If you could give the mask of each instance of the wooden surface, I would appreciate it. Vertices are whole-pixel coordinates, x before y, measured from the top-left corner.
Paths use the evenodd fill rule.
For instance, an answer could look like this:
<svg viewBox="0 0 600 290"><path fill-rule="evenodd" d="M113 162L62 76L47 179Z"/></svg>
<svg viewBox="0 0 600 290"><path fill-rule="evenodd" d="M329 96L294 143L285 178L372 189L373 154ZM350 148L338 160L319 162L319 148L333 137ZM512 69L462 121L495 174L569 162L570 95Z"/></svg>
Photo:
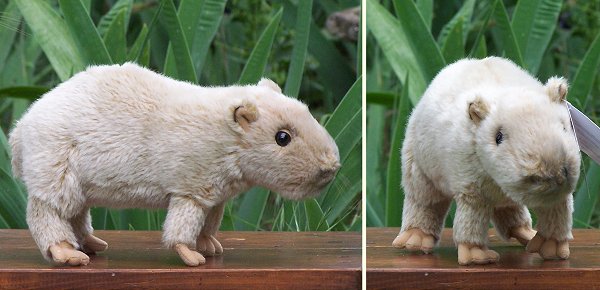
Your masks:
<svg viewBox="0 0 600 290"><path fill-rule="evenodd" d="M405 289L494 289L600 289L600 230L574 230L574 239L570 244L571 254L569 260L555 261L544 261L539 255L526 253L524 247L515 241L503 242L495 235L493 230L490 231L490 248L500 253L500 261L496 264L481 266L459 266L457 260L457 251L453 243L451 229L445 229L439 247L434 249L434 253L429 255L421 254L412 254L404 250L394 248L390 245L398 233L399 228L367 228L367 289L376 289L400 288Z"/></svg>
<svg viewBox="0 0 600 290"><path fill-rule="evenodd" d="M209 289L229 289L233 288L254 289L260 288L277 289L299 288L350 289L361 288L361 233L347 232L222 232L217 236L224 248L224 255L216 257L207 257L207 264L197 267L186 267L175 252L161 247L161 232L129 231L96 231L96 235L110 244L107 251L91 257L90 265L79 267L57 267L49 265L43 258L27 230L0 230L0 289L61 288L122 288L127 289L136 287L178 289L196 288Z"/></svg>

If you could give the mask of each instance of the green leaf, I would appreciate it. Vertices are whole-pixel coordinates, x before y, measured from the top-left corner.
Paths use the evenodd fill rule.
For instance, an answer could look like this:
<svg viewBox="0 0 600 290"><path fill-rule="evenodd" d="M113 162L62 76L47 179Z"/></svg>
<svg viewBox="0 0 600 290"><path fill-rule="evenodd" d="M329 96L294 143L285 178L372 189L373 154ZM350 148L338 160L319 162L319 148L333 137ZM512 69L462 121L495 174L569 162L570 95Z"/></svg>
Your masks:
<svg viewBox="0 0 600 290"><path fill-rule="evenodd" d="M297 12L295 33L291 60L287 76L287 80L284 89L284 94L293 97L297 97L299 92L302 79L304 72L304 64L306 58L310 29L312 5L313 1L310 0L299 1Z"/></svg>
<svg viewBox="0 0 600 290"><path fill-rule="evenodd" d="M322 208L327 214L327 222L331 224L346 214L348 210L354 210L351 206L353 201L360 200L360 195L362 184L362 157L361 150L362 146L359 141L350 151L345 159L342 160L342 165L332 182L326 190L325 194L321 195L318 199Z"/></svg>
<svg viewBox="0 0 600 290"><path fill-rule="evenodd" d="M512 19L512 25L517 43L523 56L525 68L531 73L535 75L539 68L543 56L552 37L562 5L563 0L529 0L525 1L518 1Z"/></svg>
<svg viewBox="0 0 600 290"><path fill-rule="evenodd" d="M11 159L11 149L7 138L3 130L0 130L0 169L1 169L5 170L8 174L12 172Z"/></svg>
<svg viewBox="0 0 600 290"><path fill-rule="evenodd" d="M202 6L205 1L187 0L182 0L179 5L178 10L178 14L184 34L189 45L193 45L194 30L200 18L200 14L202 10ZM177 76L174 53L171 45L168 45L166 54L167 56L165 60L163 73L172 76ZM193 63L193 58L192 56L194 52L193 48L190 48L190 53ZM199 78L200 72L196 71Z"/></svg>
<svg viewBox="0 0 600 290"><path fill-rule="evenodd" d="M475 49L473 56L474 58L481 59L485 58L487 55L487 48L485 40L485 38L483 37L479 39L479 42Z"/></svg>
<svg viewBox="0 0 600 290"><path fill-rule="evenodd" d="M183 31L173 0L163 0L164 6L164 11L161 19L168 33L172 49L174 53L176 66L178 74L174 77L194 83L196 82L197 78L196 74L189 50L189 46Z"/></svg>
<svg viewBox="0 0 600 290"><path fill-rule="evenodd" d="M145 51L147 46L151 46L148 40L149 39L149 35L153 32L159 17L165 5L165 1L161 1L152 19L148 28L148 32L145 35L145 36L141 42L142 44L141 49L139 49L137 56L135 57L135 61L139 63L140 59Z"/></svg>
<svg viewBox="0 0 600 290"><path fill-rule="evenodd" d="M141 29L136 39L130 49L127 56L127 60L130 61L136 61L137 56L143 54L141 51L143 47L148 50L150 44L144 45L144 41L147 41L148 27L144 24Z"/></svg>
<svg viewBox="0 0 600 290"><path fill-rule="evenodd" d="M411 74L410 85L410 95L412 103L417 103L421 96L425 90L429 80L426 74L417 61L416 53L408 42L415 41L410 39L401 27L402 25L380 4L375 0L367 0L367 27L371 32L377 41L394 72L399 80L405 80L407 72Z"/></svg>
<svg viewBox="0 0 600 290"><path fill-rule="evenodd" d="M349 190L352 188L361 188L356 186L361 183L362 161L361 147L362 115L362 100L361 96L362 78L359 77L335 110L324 126L334 139L338 147L341 163L341 167L334 180L325 190L325 194L321 195L319 199L321 206L328 214L327 219L329 223L333 223L341 215L351 202L357 196L357 191Z"/></svg>
<svg viewBox="0 0 600 290"><path fill-rule="evenodd" d="M401 148L404 140L406 127L411 110L411 106L408 95L409 89L405 84L402 90L399 102L398 113L394 127L390 149L389 159L387 171L387 177L385 211L385 226L400 226L402 220L401 207L402 209L404 195L401 186ZM403 83L409 84L407 75L407 80Z"/></svg>
<svg viewBox="0 0 600 290"><path fill-rule="evenodd" d="M508 15L504 5L501 0L496 0L494 11L494 17L496 21L501 33L503 46L504 46L505 56L510 59L522 68L524 64L521 52L516 40L513 30L509 21Z"/></svg>
<svg viewBox="0 0 600 290"><path fill-rule="evenodd" d="M473 45L468 55L469 57L473 57L477 54L482 52L476 50L481 49L481 45L485 45L485 32L492 17L494 13L494 6L490 6L488 9L487 14L482 18L484 19L478 32ZM487 53L480 57L478 58L483 58L487 56Z"/></svg>
<svg viewBox="0 0 600 290"><path fill-rule="evenodd" d="M348 61L348 57L341 53L339 47L335 47L337 43L332 41L323 30L321 26L317 25L313 19L311 19L308 46L308 52L311 57L318 65L316 68L316 76L323 88L328 94L324 101L326 109L333 109L335 105L346 93L348 89L355 81L357 74L360 70L355 70L354 66ZM298 3L302 1L285 0L283 3L283 12L282 21L285 27L292 29L296 26L297 6L293 3ZM334 5L329 6L320 1L316 3L318 7L327 7L328 14L342 10L340 6ZM348 44L344 46L350 50L353 44ZM348 8L355 5L342 6Z"/></svg>
<svg viewBox="0 0 600 290"><path fill-rule="evenodd" d="M36 40L46 55L52 66L62 81L67 80L72 74L80 71L86 66L77 44L71 35L65 23L58 13L50 6L49 2L41 1L14 0L27 23L32 30Z"/></svg>
<svg viewBox="0 0 600 290"><path fill-rule="evenodd" d="M568 93L568 99L572 100L573 105L582 110L587 107L586 105L596 77L600 63L600 33L599 33L587 51L576 73Z"/></svg>
<svg viewBox="0 0 600 290"><path fill-rule="evenodd" d="M227 1L225 0L204 0L200 9L201 15L196 26L196 28L192 43L192 59L199 76L203 68L207 54L213 39L215 36L224 13L225 6Z"/></svg>
<svg viewBox="0 0 600 290"><path fill-rule="evenodd" d="M5 62L13 45L16 33L18 30L18 26L15 24L20 22L21 16L18 12L18 8L14 2L9 2L4 11L0 13L0 39L2 40L0 43L0 69L1 71L4 67Z"/></svg>
<svg viewBox="0 0 600 290"><path fill-rule="evenodd" d="M60 6L65 18L67 25L79 48L86 57L86 64L90 65L97 64L111 64L112 61L106 48L102 40L82 2L79 0L59 0Z"/></svg>
<svg viewBox="0 0 600 290"><path fill-rule="evenodd" d="M100 35L105 35L114 20L120 13L124 13L125 17L123 22L125 23L124 28L125 29L124 33L126 32L127 26L131 13L133 4L133 0L118 0L104 16L102 16L98 24L97 29Z"/></svg>
<svg viewBox="0 0 600 290"><path fill-rule="evenodd" d="M463 44L465 43L468 35L470 23L472 17L475 4L475 0L466 0L460 9L453 17L449 22L445 24L438 36L438 43L441 45L446 43L446 39L457 24L458 21L462 21L462 31L461 35L463 36L462 40ZM445 62L449 63L448 61Z"/></svg>
<svg viewBox="0 0 600 290"><path fill-rule="evenodd" d="M383 169L385 168L389 158L385 154L385 149L388 145L389 134L385 122L389 119L386 115L388 108L382 105L370 103L367 107L366 140L368 150L366 150L366 164L367 202L374 211L372 212L377 216L371 216L380 220L384 219L385 214L383 205L385 202L385 190L384 186L386 177ZM379 226L383 226L382 222Z"/></svg>
<svg viewBox="0 0 600 290"><path fill-rule="evenodd" d="M260 224L269 195L269 190L257 187L251 189L243 195L239 210L237 212L237 216L234 220L234 225L236 230L250 230L255 231L260 229Z"/></svg>
<svg viewBox="0 0 600 290"><path fill-rule="evenodd" d="M30 100L36 100L42 95L48 92L50 89L46 87L36 86L16 86L14 87L7 87L0 89L0 97L9 97L20 98Z"/></svg>
<svg viewBox="0 0 600 290"><path fill-rule="evenodd" d="M314 199L309 199L305 201L304 200L305 217L306 215L308 231L323 231L328 230L329 226L322 210L318 202Z"/></svg>
<svg viewBox="0 0 600 290"><path fill-rule="evenodd" d="M432 21L433 17L433 0L417 0L416 3L417 8L422 16L425 23L429 31L430 30L431 30Z"/></svg>
<svg viewBox="0 0 600 290"><path fill-rule="evenodd" d="M180 19L184 32L187 41L190 46L190 53L198 78L200 78L205 59L213 39L216 33L223 15L226 0L206 0L202 1L190 0L182 0L178 10L178 15ZM165 72L172 73L174 67L172 66L174 57L171 47L169 47L167 53L167 58L165 62Z"/></svg>
<svg viewBox="0 0 600 290"><path fill-rule="evenodd" d="M362 53L362 28L363 24L362 19L362 17L359 21L358 34L358 42L356 46L356 56L357 54L356 63L356 71L361 73L358 74L362 74L362 67L363 57L364 57Z"/></svg>
<svg viewBox="0 0 600 290"><path fill-rule="evenodd" d="M4 169L0 169L0 216L9 224L10 228L28 228L25 219L26 206L27 202L25 194L21 190L19 186L16 182Z"/></svg>
<svg viewBox="0 0 600 290"><path fill-rule="evenodd" d="M367 103L371 104L378 104L386 106L391 108L394 104L394 101L396 97L394 94L385 92L367 92L366 97L366 99Z"/></svg>
<svg viewBox="0 0 600 290"><path fill-rule="evenodd" d="M455 22L455 26L451 29L443 44L442 48L442 52L447 63L452 63L464 57L464 46L463 39L462 18L459 18L459 20Z"/></svg>
<svg viewBox="0 0 600 290"><path fill-rule="evenodd" d="M275 36L282 14L283 10L280 8L262 33L257 43L252 51L248 60L242 72L238 84L250 84L257 83L263 75Z"/></svg>
<svg viewBox="0 0 600 290"><path fill-rule="evenodd" d="M351 86L356 78L356 74L345 58L341 55L332 42L325 37L319 27L311 19L311 24L308 48L310 55L314 57L318 62L317 75L324 87L333 94L335 101L339 100L345 95L347 88Z"/></svg>
<svg viewBox="0 0 600 290"><path fill-rule="evenodd" d="M378 227L384 227L385 225L379 216L379 212L378 212L373 208L372 203L369 202L369 195L367 195L366 209L367 213L367 226Z"/></svg>
<svg viewBox="0 0 600 290"><path fill-rule="evenodd" d="M224 210L224 214L222 220L220 228L221 231L230 231L235 230L234 221L233 223L232 205L234 200L229 200L231 201L227 202Z"/></svg>
<svg viewBox="0 0 600 290"><path fill-rule="evenodd" d="M361 139L362 125L362 101L361 99L362 77L359 77L354 84L348 91L346 95L332 114L324 126L336 142L338 146L341 161L345 158L355 144Z"/></svg>
<svg viewBox="0 0 600 290"><path fill-rule="evenodd" d="M105 34L104 38L104 42L109 53L114 62L120 64L124 63L127 57L127 50L126 43L127 45L126 34L126 19L125 10L121 10L117 16L112 20L108 29Z"/></svg>
<svg viewBox="0 0 600 290"><path fill-rule="evenodd" d="M421 70L429 83L437 74L446 64L439 48L436 42L424 23L424 21L414 3L413 0L393 0L395 10L402 28L410 40L409 44L414 52Z"/></svg>
<svg viewBox="0 0 600 290"><path fill-rule="evenodd" d="M598 202L598 196L597 194L600 190L600 179L596 177L600 176L600 165L596 164L595 162L591 161L585 180L582 182L574 197L574 214L573 212L574 227L580 228L590 224L595 209Z"/></svg>

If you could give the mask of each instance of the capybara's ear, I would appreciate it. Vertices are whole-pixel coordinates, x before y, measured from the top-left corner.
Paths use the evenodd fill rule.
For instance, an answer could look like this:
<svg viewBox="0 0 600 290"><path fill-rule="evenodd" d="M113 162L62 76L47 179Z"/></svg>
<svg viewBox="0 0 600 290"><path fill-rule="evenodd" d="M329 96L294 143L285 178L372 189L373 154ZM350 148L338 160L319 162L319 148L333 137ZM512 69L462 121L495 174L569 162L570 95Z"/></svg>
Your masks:
<svg viewBox="0 0 600 290"><path fill-rule="evenodd" d="M244 131L248 131L250 128L250 124L258 120L259 114L257 107L255 103L249 100L244 100L241 104L234 107L233 112L233 121L239 125Z"/></svg>
<svg viewBox="0 0 600 290"><path fill-rule="evenodd" d="M280 87L274 82L271 80L267 78L262 78L258 83L259 86L262 86L267 87L278 93L282 93L282 91Z"/></svg>
<svg viewBox="0 0 600 290"><path fill-rule="evenodd" d="M562 77L555 77L557 76L548 79L545 85L546 89L551 101L559 103L566 99L566 96L568 92L568 84L566 80Z"/></svg>
<svg viewBox="0 0 600 290"><path fill-rule="evenodd" d="M477 96L474 101L470 102L468 105L468 111L470 119L476 124L478 125L482 120L486 118L489 113L489 107L487 103L479 96Z"/></svg>

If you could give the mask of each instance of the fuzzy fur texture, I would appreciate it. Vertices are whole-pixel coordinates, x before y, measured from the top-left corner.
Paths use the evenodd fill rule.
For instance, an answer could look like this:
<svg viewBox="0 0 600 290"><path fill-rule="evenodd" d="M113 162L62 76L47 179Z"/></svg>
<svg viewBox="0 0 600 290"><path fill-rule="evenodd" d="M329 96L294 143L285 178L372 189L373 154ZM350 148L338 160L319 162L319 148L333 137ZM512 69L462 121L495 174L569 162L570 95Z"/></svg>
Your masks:
<svg viewBox="0 0 600 290"><path fill-rule="evenodd" d="M10 139L13 155L12 164L15 175L23 180L29 192L27 219L33 237L46 258L51 259L49 248L64 241L79 249L84 248L84 238L92 233L89 212L90 205L125 208L168 208L163 240L168 248L180 243L195 248L197 240L210 239L218 230L223 212L223 204L232 197L254 186L263 186L293 200L317 195L333 177L340 165L337 146L330 135L311 115L306 105L281 93L281 89L270 80L263 79L256 85L221 87L202 87L171 79L131 63L121 65L91 67L58 86L33 104L11 133ZM292 140L285 148L275 143L275 135L280 129L290 133Z"/></svg>
<svg viewBox="0 0 600 290"><path fill-rule="evenodd" d="M579 177L580 155L570 124L568 112L563 102L567 92L567 82L562 78L553 77L544 85L508 60L496 57L480 60L465 59L447 66L435 78L410 116L402 151L402 185L406 193L401 234L411 229L420 229L424 235L432 235L437 242L452 198L458 203L454 221L454 239L456 244L474 245L486 250L489 221L493 222L500 236L506 240L512 236L511 231L520 227L531 228L531 218L526 207L532 208L539 218L536 227L542 237L562 242L572 239L572 193ZM502 136L500 145L496 142L499 132ZM489 254L489 259L493 259L495 254Z"/></svg>

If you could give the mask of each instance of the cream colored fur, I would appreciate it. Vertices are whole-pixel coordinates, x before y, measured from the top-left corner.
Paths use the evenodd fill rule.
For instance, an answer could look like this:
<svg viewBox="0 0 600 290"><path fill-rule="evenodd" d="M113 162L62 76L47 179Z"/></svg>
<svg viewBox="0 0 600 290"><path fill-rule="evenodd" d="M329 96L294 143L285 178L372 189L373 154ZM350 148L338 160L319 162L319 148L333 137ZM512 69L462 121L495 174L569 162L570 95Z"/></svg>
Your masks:
<svg viewBox="0 0 600 290"><path fill-rule="evenodd" d="M523 243L528 243L536 233L531 230L531 219L527 207L531 208L538 216L536 243L527 247L530 252L539 252L545 258L568 258L568 240L572 240L572 193L579 177L580 155L570 124L568 113L563 101L567 92L567 82L562 78L552 78L544 85L508 60L496 57L491 57L481 60L464 59L446 67L435 77L410 117L402 150L402 184L406 195L404 204L402 229L393 244L398 247L429 252L439 239L446 214L452 198L458 203L454 221L454 241L459 247L459 264L491 263L498 259L497 253L487 249L487 232L490 221L494 224L499 235L506 240L513 236ZM504 136L501 144L495 142L499 130ZM548 245L541 251L542 243Z"/></svg>
<svg viewBox="0 0 600 290"><path fill-rule="evenodd" d="M221 221L224 203L232 197L254 186L263 186L294 200L317 195L332 178L339 167L338 149L330 135L311 115L306 105L281 93L281 89L270 80L263 79L256 85L221 87L202 87L174 80L129 63L122 65L91 67L61 84L34 103L9 136L13 155L12 163L14 174L23 180L29 192L27 219L32 234L44 257L57 263L86 264L89 258L79 251L92 244L90 252L107 248L101 240L93 236L89 211L90 206L160 208L168 208L163 239L165 246L176 249L189 266L204 263L202 255L187 248L197 249L207 255L220 254L223 249L215 237ZM291 142L283 148L276 143L275 136L280 129L291 133Z"/></svg>

